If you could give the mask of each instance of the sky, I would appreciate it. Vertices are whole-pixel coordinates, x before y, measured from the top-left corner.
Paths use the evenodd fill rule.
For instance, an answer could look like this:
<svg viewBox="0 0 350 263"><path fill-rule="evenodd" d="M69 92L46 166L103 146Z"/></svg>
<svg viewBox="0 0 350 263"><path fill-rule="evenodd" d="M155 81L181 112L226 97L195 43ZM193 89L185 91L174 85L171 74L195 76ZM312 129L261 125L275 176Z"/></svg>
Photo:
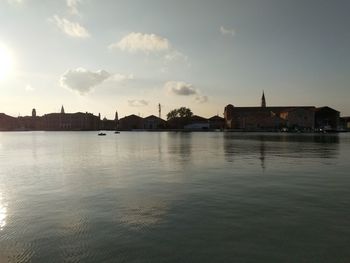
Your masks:
<svg viewBox="0 0 350 263"><path fill-rule="evenodd" d="M63 104L66 112L90 112L113 119L117 110L120 117L135 114L145 117L152 114L158 115L158 103L162 104L162 118L171 110L183 106L191 108L194 114L209 117L218 114L222 116L225 105L230 104L237 106L259 106L263 90L266 96L267 106L329 106L340 111L342 116L350 116L350 15L350 1L344 0L180 0L124 0L0 0L0 111L12 116L28 116L35 107L38 115L60 111Z"/></svg>

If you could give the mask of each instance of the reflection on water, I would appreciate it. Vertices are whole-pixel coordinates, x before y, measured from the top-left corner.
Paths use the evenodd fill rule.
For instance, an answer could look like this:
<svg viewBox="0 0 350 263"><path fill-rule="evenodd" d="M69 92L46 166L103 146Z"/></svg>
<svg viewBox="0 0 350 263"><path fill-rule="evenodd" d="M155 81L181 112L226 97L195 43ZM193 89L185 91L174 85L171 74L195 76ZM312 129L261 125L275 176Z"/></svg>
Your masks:
<svg viewBox="0 0 350 263"><path fill-rule="evenodd" d="M350 135L313 135L204 132L190 133L123 132L117 135L110 133L103 137L97 136L95 132L34 132L30 133L0 133L0 262L205 262L246 262L342 262L349 257L350 230L348 226L350 201L350 161Z"/></svg>
<svg viewBox="0 0 350 263"><path fill-rule="evenodd" d="M168 147L169 154L174 155L181 159L181 163L185 163L189 161L190 161L192 152L192 139L193 133L189 132L171 132L173 133L168 133L169 138L173 143L169 144Z"/></svg>
<svg viewBox="0 0 350 263"><path fill-rule="evenodd" d="M131 228L139 229L144 228L150 227L159 223L166 216L167 212L167 205L163 201L155 199L145 197L137 200L126 201L125 205L126 205L124 212L120 216L119 221Z"/></svg>
<svg viewBox="0 0 350 263"><path fill-rule="evenodd" d="M259 158L261 161L261 166L264 170L265 168L265 142L262 140L260 143L260 158Z"/></svg>
<svg viewBox="0 0 350 263"><path fill-rule="evenodd" d="M6 225L7 209L7 205L4 200L3 195L0 191L0 231L3 230L3 229Z"/></svg>
<svg viewBox="0 0 350 263"><path fill-rule="evenodd" d="M288 134L258 134L254 133L250 134L244 133L224 133L224 147L226 160L229 162L233 162L237 158L256 158L260 159L262 168L265 169L267 164L266 163L269 159L277 157L292 158L317 158L332 159L337 158L339 149L339 135L322 135L308 134L304 135Z"/></svg>

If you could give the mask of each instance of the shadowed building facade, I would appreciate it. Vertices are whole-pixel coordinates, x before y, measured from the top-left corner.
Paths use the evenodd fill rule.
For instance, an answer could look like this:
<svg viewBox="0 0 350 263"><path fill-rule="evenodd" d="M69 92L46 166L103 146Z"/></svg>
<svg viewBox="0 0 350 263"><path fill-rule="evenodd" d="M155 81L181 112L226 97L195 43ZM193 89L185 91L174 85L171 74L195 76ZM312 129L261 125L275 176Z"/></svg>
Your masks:
<svg viewBox="0 0 350 263"><path fill-rule="evenodd" d="M225 107L224 111L225 127L229 129L233 129L249 131L272 131L279 130L285 127L300 130L313 130L315 121L315 106L293 106L271 107L267 107L266 103L265 94L263 93L261 100L261 107L235 107L230 104Z"/></svg>
<svg viewBox="0 0 350 263"><path fill-rule="evenodd" d="M151 115L143 119L144 125L144 129L150 130L157 129L165 129L167 126L167 122L164 120L154 115Z"/></svg>
<svg viewBox="0 0 350 263"><path fill-rule="evenodd" d="M119 120L119 129L122 130L127 130L140 129L144 129L144 119L136 115L133 114L120 119Z"/></svg>
<svg viewBox="0 0 350 263"><path fill-rule="evenodd" d="M340 125L340 112L327 106L324 107L316 108L315 113L315 128L327 131L328 130L332 130L334 131L339 129Z"/></svg>

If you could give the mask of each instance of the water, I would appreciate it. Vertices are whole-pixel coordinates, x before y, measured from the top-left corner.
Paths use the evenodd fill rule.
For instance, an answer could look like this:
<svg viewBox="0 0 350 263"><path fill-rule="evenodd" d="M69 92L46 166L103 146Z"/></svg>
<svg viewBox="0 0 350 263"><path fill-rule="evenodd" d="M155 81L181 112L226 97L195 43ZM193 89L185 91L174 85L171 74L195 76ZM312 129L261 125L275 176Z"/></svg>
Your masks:
<svg viewBox="0 0 350 263"><path fill-rule="evenodd" d="M94 132L14 132L0 134L0 262L346 262L350 262L350 174L350 134L330 135L315 135L212 133L169 133L123 132L119 134L108 133L106 137L100 137Z"/></svg>

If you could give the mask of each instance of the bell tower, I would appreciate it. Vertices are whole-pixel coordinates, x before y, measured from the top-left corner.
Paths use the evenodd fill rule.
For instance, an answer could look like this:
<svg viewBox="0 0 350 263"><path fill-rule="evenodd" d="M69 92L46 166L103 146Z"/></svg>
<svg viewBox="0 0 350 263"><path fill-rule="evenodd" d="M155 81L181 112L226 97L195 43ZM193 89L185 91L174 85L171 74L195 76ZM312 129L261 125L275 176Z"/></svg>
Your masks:
<svg viewBox="0 0 350 263"><path fill-rule="evenodd" d="M261 107L265 108L266 106L266 101L264 93L264 90L262 95L261 102Z"/></svg>

